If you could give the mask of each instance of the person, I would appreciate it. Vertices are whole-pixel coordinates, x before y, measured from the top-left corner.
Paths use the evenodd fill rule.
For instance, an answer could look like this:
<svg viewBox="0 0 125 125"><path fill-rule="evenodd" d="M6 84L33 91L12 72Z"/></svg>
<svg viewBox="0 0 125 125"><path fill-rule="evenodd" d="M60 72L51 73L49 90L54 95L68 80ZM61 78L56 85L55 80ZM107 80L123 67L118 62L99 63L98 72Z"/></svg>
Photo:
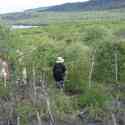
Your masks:
<svg viewBox="0 0 125 125"><path fill-rule="evenodd" d="M53 68L53 76L56 82L57 87L61 89L62 88L64 88L64 80L66 69L65 65L64 64L64 59L61 57L57 57L56 63L55 64Z"/></svg>

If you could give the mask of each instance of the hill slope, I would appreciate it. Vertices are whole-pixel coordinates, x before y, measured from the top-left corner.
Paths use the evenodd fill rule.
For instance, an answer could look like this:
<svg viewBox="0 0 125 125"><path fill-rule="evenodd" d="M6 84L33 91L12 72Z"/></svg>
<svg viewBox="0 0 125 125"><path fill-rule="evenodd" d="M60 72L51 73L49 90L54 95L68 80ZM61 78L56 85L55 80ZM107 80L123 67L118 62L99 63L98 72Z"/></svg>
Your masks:
<svg viewBox="0 0 125 125"><path fill-rule="evenodd" d="M124 8L125 6L125 0L91 0L87 2L68 3L62 5L54 6L53 6L46 9L44 11L85 11L96 10L111 9L120 8ZM38 10L40 11L40 9ZM44 10L41 10L42 11Z"/></svg>
<svg viewBox="0 0 125 125"><path fill-rule="evenodd" d="M15 13L5 14L0 16L3 20L9 23L14 24L20 24L33 25L37 25L53 23L53 22L55 23L64 21L65 22L77 22L85 20L90 20L105 19L103 20L111 19L109 20L113 19L124 20L125 14L124 16L125 10L125 0L91 0L86 2L68 3L56 6L47 7L43 8L44 7L29 10L23 11L25 12Z"/></svg>

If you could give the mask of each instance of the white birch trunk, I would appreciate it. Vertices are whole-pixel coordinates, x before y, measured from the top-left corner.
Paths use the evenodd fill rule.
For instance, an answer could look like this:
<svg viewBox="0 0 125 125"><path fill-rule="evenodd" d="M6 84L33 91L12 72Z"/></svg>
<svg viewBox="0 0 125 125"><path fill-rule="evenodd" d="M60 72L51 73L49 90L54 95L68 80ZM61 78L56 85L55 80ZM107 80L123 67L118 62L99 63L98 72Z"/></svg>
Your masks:
<svg viewBox="0 0 125 125"><path fill-rule="evenodd" d="M37 115L38 125L42 125L40 114L37 110Z"/></svg>
<svg viewBox="0 0 125 125"><path fill-rule="evenodd" d="M91 61L90 69L89 76L89 88L93 87L92 86L92 76L94 68L95 63L95 59L96 49L95 49L92 56Z"/></svg>
<svg viewBox="0 0 125 125"><path fill-rule="evenodd" d="M10 121L8 119L7 124L8 125L10 125Z"/></svg>
<svg viewBox="0 0 125 125"><path fill-rule="evenodd" d="M47 90L46 91L45 81L44 80L46 79L46 76L43 76L45 79L41 81L44 81L42 83L42 87L46 101L48 112L50 119L50 125L55 125L54 117L53 116L50 105L50 101ZM44 73L44 75L45 75L45 74Z"/></svg>
<svg viewBox="0 0 125 125"><path fill-rule="evenodd" d="M118 80L118 56L116 52L115 51L114 57L115 55L115 79L117 83Z"/></svg>
<svg viewBox="0 0 125 125"><path fill-rule="evenodd" d="M7 81L5 77L4 78L4 86L6 89L7 85Z"/></svg>
<svg viewBox="0 0 125 125"><path fill-rule="evenodd" d="M22 73L24 84L27 84L27 71L25 66L22 71Z"/></svg>
<svg viewBox="0 0 125 125"><path fill-rule="evenodd" d="M35 103L36 100L36 94L37 96L36 89L36 76L35 67L33 67L33 92L34 98L33 96L34 100Z"/></svg>
<svg viewBox="0 0 125 125"><path fill-rule="evenodd" d="M3 82L5 89L7 86L7 71L6 73L5 68L2 68L2 72L1 70L3 77Z"/></svg>
<svg viewBox="0 0 125 125"><path fill-rule="evenodd" d="M18 115L17 120L17 125L20 125L20 117Z"/></svg>
<svg viewBox="0 0 125 125"><path fill-rule="evenodd" d="M116 117L115 117L114 113L111 114L112 116L113 125L117 125Z"/></svg>
<svg viewBox="0 0 125 125"><path fill-rule="evenodd" d="M48 109L48 111L50 118L50 125L54 125L55 124L54 119L54 118L51 111L49 97L46 101Z"/></svg>
<svg viewBox="0 0 125 125"><path fill-rule="evenodd" d="M94 66L94 62L92 61L90 70L89 77L89 88L91 88L92 84L92 75Z"/></svg>

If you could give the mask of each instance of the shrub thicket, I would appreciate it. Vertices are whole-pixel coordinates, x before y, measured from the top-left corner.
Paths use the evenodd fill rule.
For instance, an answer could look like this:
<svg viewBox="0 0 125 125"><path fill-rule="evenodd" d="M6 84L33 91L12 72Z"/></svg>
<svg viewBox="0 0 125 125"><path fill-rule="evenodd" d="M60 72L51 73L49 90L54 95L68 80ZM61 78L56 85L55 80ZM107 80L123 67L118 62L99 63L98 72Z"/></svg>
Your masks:
<svg viewBox="0 0 125 125"><path fill-rule="evenodd" d="M71 113L73 109L73 106L82 108L86 106L91 107L91 106L96 107L104 108L107 102L111 100L113 94L107 92L107 86L103 83L109 84L115 82L124 82L125 80L124 76L125 72L125 67L124 62L125 58L124 55L125 51L125 47L124 40L122 42L115 36L114 36L112 31L105 26L95 25L90 26L86 25L79 24L78 27L74 25L64 25L50 26L46 27L21 30L11 31L11 38L6 37L6 32L10 32L9 30L4 30L4 28L0 26L0 42L2 43L0 47L2 48L4 44L6 49L11 50L9 54L10 59L12 59L14 64L16 67L16 75L21 75L21 71L25 66L27 69L29 78L32 78L32 68L35 68L37 74L37 78L38 76L43 70L48 72L49 85L53 85L52 71L52 67L55 63L56 57L61 56L65 58L65 64L67 68L67 72L65 84L65 91L71 94L78 95L72 99L73 100L68 101L69 98L62 94L56 95L56 99L53 103L54 107L57 113L60 112L66 113L69 107ZM89 86L89 81L91 81L92 87ZM73 101L78 103L74 106ZM91 80L89 76L91 71ZM50 91L54 91L52 88Z"/></svg>

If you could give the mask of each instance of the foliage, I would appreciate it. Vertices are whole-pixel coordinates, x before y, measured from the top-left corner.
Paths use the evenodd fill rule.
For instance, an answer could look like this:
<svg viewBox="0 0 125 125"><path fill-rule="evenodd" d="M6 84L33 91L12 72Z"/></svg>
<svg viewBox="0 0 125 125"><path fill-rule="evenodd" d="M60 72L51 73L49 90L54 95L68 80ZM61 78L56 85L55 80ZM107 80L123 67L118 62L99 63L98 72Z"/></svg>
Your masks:
<svg viewBox="0 0 125 125"><path fill-rule="evenodd" d="M76 110L78 109L77 104L73 101L75 101L72 97L68 96L67 96L62 92L57 91L59 90L53 89L53 91L50 91L51 98L50 102L51 100L51 108L54 113L55 113L56 117L60 119L64 119L66 114L69 115L67 114L72 115L70 114L74 115L75 114L75 110Z"/></svg>
<svg viewBox="0 0 125 125"><path fill-rule="evenodd" d="M111 29L107 29L106 27L102 26L95 26L91 25L93 26L88 26L88 27L84 29L85 33L83 40L85 44L87 44L89 46L93 47L95 49L99 47L104 43L105 45L105 42L109 42L112 41L113 37Z"/></svg>
<svg viewBox="0 0 125 125"><path fill-rule="evenodd" d="M21 124L26 125L28 124L28 117L29 113L33 113L31 114L35 113L36 110L30 103L28 104L23 103L25 104L21 103L18 103L20 104L17 104L16 111L20 117L21 123Z"/></svg>
<svg viewBox="0 0 125 125"><path fill-rule="evenodd" d="M0 56L4 56L3 57L5 56L5 58L7 54L4 53L8 53L8 49L10 49L8 47L9 43L8 45L9 39L9 35L10 31L9 33L9 28L3 26L5 25L1 24L0 25Z"/></svg>
<svg viewBox="0 0 125 125"><path fill-rule="evenodd" d="M115 54L114 56L115 52L115 47L116 47L114 43L110 42L106 43L106 42L101 46L100 47L96 54L95 65L95 69L93 75L93 79L98 81L105 82L111 82L115 81ZM102 67L106 66L105 67L105 68Z"/></svg>
<svg viewBox="0 0 125 125"><path fill-rule="evenodd" d="M0 97L6 97L7 96L8 98L10 91L11 90L7 87L6 89L3 82L3 81L0 81Z"/></svg>
<svg viewBox="0 0 125 125"><path fill-rule="evenodd" d="M40 78L43 71L47 71L48 75L47 79L49 82L48 86L51 103L51 108L58 116L62 116L64 118L65 114L72 114L81 108L88 107L94 116L99 112L101 112L106 109L106 104L112 100L113 93L110 89L110 84L116 82L115 76L116 74L116 70L115 68L116 64L114 54L117 53L118 57L117 64L118 62L118 80L119 84L124 83L125 81L124 74L125 76L125 48L124 37L118 36L118 32L122 30L124 33L125 27L123 22L119 26L119 23L110 23L108 24L103 22L102 24L98 23L90 23L87 26L86 23L65 24L55 25L50 25L46 27L41 27L29 29L11 30L7 29L3 25L0 31L2 40L6 41L8 42L4 42L0 41L2 43L1 45L8 49L7 55L11 62L15 68L15 77L21 75L23 67L26 67L28 74L28 78L32 80L33 72L32 72L35 67L36 74L36 78ZM64 57L67 70L65 81L65 94L55 89L55 85L52 89L51 87L54 83L52 76L52 68L58 55ZM18 104L17 107L17 111L21 116L25 125L27 119L26 117L29 112L34 112L34 107L30 104ZM89 74L91 70L92 58L94 54L94 69L92 73L92 87L88 88ZM7 91L0 87L2 95L6 95L6 92ZM124 99L124 94L120 92L120 96ZM96 53L93 52L96 48ZM7 93L9 93L8 89ZM41 110L42 113L42 107Z"/></svg>
<svg viewBox="0 0 125 125"><path fill-rule="evenodd" d="M84 92L83 94L79 96L78 101L80 106L83 107L88 107L93 105L94 106L101 107L99 108L104 108L106 104L106 102L110 100L111 98L111 97L107 91L106 90L105 86L95 83L95 86L91 88L85 87L84 88Z"/></svg>

